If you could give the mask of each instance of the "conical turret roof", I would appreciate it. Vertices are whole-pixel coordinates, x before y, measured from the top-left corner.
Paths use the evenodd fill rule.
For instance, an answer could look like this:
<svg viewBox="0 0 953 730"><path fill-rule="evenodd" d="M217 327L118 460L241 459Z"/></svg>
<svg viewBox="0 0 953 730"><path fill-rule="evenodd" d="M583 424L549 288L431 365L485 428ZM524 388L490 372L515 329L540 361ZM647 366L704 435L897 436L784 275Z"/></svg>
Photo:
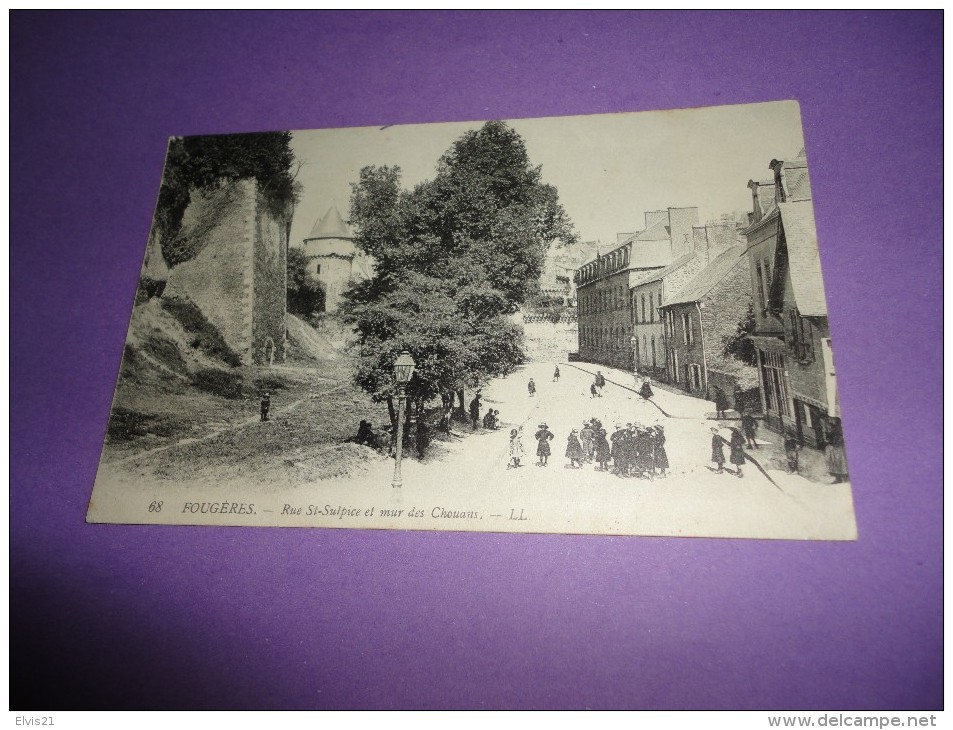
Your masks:
<svg viewBox="0 0 953 730"><path fill-rule="evenodd" d="M322 218L316 222L311 232L305 240L320 239L341 239L352 240L354 237L349 227L335 206L332 206Z"/></svg>

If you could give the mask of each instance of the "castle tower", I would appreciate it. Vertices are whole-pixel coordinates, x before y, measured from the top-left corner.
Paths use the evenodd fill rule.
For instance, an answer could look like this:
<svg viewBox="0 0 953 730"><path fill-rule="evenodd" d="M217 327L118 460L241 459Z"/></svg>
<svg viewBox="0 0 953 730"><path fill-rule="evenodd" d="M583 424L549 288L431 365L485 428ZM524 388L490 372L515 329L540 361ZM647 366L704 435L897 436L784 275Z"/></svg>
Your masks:
<svg viewBox="0 0 953 730"><path fill-rule="evenodd" d="M323 283L326 293L325 312L333 312L337 310L342 292L347 288L353 279L366 278L368 270L367 257L357 250L354 244L354 235L336 207L332 206L322 218L316 222L311 232L303 241L304 252L309 258L309 268L319 281Z"/></svg>

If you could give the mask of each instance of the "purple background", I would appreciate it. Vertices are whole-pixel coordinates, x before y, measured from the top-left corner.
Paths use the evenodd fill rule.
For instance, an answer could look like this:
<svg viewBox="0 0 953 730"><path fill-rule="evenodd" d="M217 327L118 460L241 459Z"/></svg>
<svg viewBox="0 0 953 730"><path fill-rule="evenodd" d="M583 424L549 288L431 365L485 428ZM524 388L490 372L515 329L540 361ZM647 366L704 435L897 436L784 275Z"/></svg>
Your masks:
<svg viewBox="0 0 953 730"><path fill-rule="evenodd" d="M12 702L14 708L609 708L934 709L942 706L941 485L941 113L942 13L377 13L86 14L11 13L11 576ZM616 112L776 100L801 101L829 299L860 537L855 544L321 530L84 525L168 135Z"/></svg>

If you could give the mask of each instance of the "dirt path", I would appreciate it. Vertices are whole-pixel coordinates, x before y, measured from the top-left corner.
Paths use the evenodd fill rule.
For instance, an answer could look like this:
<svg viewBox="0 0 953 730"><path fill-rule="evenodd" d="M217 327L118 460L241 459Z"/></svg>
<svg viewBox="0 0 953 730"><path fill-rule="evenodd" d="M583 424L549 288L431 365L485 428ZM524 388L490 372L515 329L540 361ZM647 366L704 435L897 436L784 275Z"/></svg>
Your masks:
<svg viewBox="0 0 953 730"><path fill-rule="evenodd" d="M136 453L122 458L108 461L112 465L119 465L147 459L159 454L181 447L209 441L219 437L226 433L239 430L260 422L260 416L248 418L223 428L216 429L200 437L190 437L181 439L173 443ZM301 398L273 412L273 416L287 415L309 399ZM311 397L324 397L345 389L347 385L340 385L316 394Z"/></svg>

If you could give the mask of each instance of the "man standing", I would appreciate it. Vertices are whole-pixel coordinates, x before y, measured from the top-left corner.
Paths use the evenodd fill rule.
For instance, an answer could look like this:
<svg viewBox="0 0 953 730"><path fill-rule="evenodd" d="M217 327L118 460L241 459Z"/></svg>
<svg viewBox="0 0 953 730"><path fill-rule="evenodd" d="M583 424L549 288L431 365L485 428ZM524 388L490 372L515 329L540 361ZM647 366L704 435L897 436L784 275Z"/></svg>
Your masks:
<svg viewBox="0 0 953 730"><path fill-rule="evenodd" d="M266 392L262 398L260 406L261 421L265 422L269 420L268 416L270 409L270 393Z"/></svg>
<svg viewBox="0 0 953 730"><path fill-rule="evenodd" d="M722 419L726 418L726 411L728 410L729 406L728 400L726 395L720 387L716 386L715 389L715 398L714 398L716 410L716 419Z"/></svg>
<svg viewBox="0 0 953 730"><path fill-rule="evenodd" d="M477 390L475 395L469 405L469 411L472 423L472 426L474 430L478 429L480 420L481 391Z"/></svg>
<svg viewBox="0 0 953 730"><path fill-rule="evenodd" d="M595 377L595 386L598 388L600 397L601 397L602 391L606 383L605 379L601 371L597 371L597 375Z"/></svg>
<svg viewBox="0 0 953 730"><path fill-rule="evenodd" d="M743 432L747 442L746 448L759 448L756 438L756 434L758 429L758 422L748 410L742 411L741 422Z"/></svg>

